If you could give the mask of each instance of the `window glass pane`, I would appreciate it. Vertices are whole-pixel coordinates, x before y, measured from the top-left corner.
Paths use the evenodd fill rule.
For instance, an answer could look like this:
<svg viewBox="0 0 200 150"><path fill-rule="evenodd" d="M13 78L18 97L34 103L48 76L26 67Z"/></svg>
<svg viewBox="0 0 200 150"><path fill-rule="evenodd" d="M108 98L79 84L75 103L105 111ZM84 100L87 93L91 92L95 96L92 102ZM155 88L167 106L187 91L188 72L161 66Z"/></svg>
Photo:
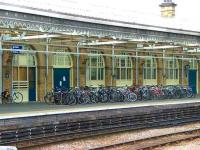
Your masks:
<svg viewBox="0 0 200 150"><path fill-rule="evenodd" d="M173 66L173 61L170 61L169 63L169 67L171 68L175 68Z"/></svg>
<svg viewBox="0 0 200 150"><path fill-rule="evenodd" d="M190 65L190 69L193 69L193 61L191 59L189 65Z"/></svg>
<svg viewBox="0 0 200 150"><path fill-rule="evenodd" d="M144 79L148 79L146 77L146 68L144 68Z"/></svg>
<svg viewBox="0 0 200 150"><path fill-rule="evenodd" d="M131 61L130 56L127 61L127 67L131 68Z"/></svg>
<svg viewBox="0 0 200 150"><path fill-rule="evenodd" d="M65 58L65 65L67 66L71 66L71 60L69 55L66 55Z"/></svg>
<svg viewBox="0 0 200 150"><path fill-rule="evenodd" d="M170 79L173 79L173 69L170 69Z"/></svg>
<svg viewBox="0 0 200 150"><path fill-rule="evenodd" d="M120 68L116 68L116 79L120 79Z"/></svg>
<svg viewBox="0 0 200 150"><path fill-rule="evenodd" d="M147 79L151 79L151 68L148 68L147 71Z"/></svg>
<svg viewBox="0 0 200 150"><path fill-rule="evenodd" d="M57 58L57 62L58 64L57 65L63 66L64 64L64 57L62 56L58 56Z"/></svg>
<svg viewBox="0 0 200 150"><path fill-rule="evenodd" d="M97 69L95 68L91 68L91 80L97 80Z"/></svg>
<svg viewBox="0 0 200 150"><path fill-rule="evenodd" d="M103 80L103 76L104 78L103 73L103 68L99 68L98 71L98 80Z"/></svg>
<svg viewBox="0 0 200 150"><path fill-rule="evenodd" d="M147 67L151 67L151 60L147 60Z"/></svg>
<svg viewBox="0 0 200 150"><path fill-rule="evenodd" d="M178 61L176 60L174 61L174 65L175 67L173 68L178 68Z"/></svg>
<svg viewBox="0 0 200 150"><path fill-rule="evenodd" d="M92 57L91 60L91 66L96 67L97 65L97 58Z"/></svg>
<svg viewBox="0 0 200 150"><path fill-rule="evenodd" d="M153 64L152 65L155 69L156 67L156 60L154 58L152 62Z"/></svg>
<svg viewBox="0 0 200 150"><path fill-rule="evenodd" d="M197 61L194 61L194 67L192 68L197 69Z"/></svg>
<svg viewBox="0 0 200 150"><path fill-rule="evenodd" d="M121 67L125 67L125 59L123 59L125 58L121 59Z"/></svg>
<svg viewBox="0 0 200 150"><path fill-rule="evenodd" d="M169 69L167 67L166 72L166 78L169 79L170 79L169 73Z"/></svg>
<svg viewBox="0 0 200 150"><path fill-rule="evenodd" d="M178 69L175 69L175 79L178 79Z"/></svg>
<svg viewBox="0 0 200 150"><path fill-rule="evenodd" d="M121 79L126 79L126 69L125 68L121 68Z"/></svg>
<svg viewBox="0 0 200 150"><path fill-rule="evenodd" d="M156 67L155 69L154 67L153 72L152 78L155 79L156 79Z"/></svg>
<svg viewBox="0 0 200 150"><path fill-rule="evenodd" d="M90 73L90 68L88 66L87 68L86 72L87 70L86 75L86 79L89 80L90 80L90 76L91 78Z"/></svg>
<svg viewBox="0 0 200 150"><path fill-rule="evenodd" d="M128 68L127 71L127 79L130 80L131 78L131 68Z"/></svg>
<svg viewBox="0 0 200 150"><path fill-rule="evenodd" d="M101 68L102 72L101 70L101 75L102 79L100 80L104 80L105 76L104 78L104 68Z"/></svg>
<svg viewBox="0 0 200 150"><path fill-rule="evenodd" d="M119 59L118 56L115 60L115 67L119 67Z"/></svg>

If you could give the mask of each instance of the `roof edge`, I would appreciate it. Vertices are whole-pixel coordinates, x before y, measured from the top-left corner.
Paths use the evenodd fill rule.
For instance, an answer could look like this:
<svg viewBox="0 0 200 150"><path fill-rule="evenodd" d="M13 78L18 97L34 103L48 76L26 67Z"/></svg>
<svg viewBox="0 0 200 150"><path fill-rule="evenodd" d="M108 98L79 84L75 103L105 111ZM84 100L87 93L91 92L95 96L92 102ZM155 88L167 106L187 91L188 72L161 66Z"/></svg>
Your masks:
<svg viewBox="0 0 200 150"><path fill-rule="evenodd" d="M123 27L140 29L157 31L174 33L190 35L200 36L200 31L187 30L181 29L171 28L159 26L155 26L151 25L127 22L116 20L112 20L100 18L85 16L73 14L66 13L56 12L49 10L43 10L41 9L24 6L7 4L7 3L0 2L0 9L14 12L18 12L36 15L50 17L64 19L76 21L92 23L108 25L115 26Z"/></svg>

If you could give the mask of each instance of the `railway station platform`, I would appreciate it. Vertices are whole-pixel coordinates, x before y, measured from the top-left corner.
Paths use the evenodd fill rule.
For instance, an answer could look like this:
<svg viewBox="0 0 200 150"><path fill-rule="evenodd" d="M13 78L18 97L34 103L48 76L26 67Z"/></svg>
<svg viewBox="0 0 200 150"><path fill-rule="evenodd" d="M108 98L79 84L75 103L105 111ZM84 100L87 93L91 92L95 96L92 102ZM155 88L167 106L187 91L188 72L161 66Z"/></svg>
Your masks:
<svg viewBox="0 0 200 150"><path fill-rule="evenodd" d="M200 98L194 98L192 99L164 100L146 101L141 101L129 103L107 103L84 105L66 106L68 105L50 105L43 103L33 103L11 104L0 105L0 145L16 146L18 148L25 148L33 146L66 140L72 140L72 139L103 134L109 134L113 132L118 132L130 130L134 130L167 126L172 126L185 123L197 122L200 121Z"/></svg>
<svg viewBox="0 0 200 150"><path fill-rule="evenodd" d="M198 103L200 102L200 98L198 96L197 98L185 99L180 99L160 100L155 100L131 102L127 103L122 102L114 103L100 103L94 104L76 105L72 106L66 105L50 105L43 103L37 102L31 103L11 104L4 104L0 105L0 120L3 119L8 119L25 117L44 116L48 115L73 113L82 112L88 112L106 110L126 109L127 108L137 108L151 106L159 106L174 105L183 104Z"/></svg>

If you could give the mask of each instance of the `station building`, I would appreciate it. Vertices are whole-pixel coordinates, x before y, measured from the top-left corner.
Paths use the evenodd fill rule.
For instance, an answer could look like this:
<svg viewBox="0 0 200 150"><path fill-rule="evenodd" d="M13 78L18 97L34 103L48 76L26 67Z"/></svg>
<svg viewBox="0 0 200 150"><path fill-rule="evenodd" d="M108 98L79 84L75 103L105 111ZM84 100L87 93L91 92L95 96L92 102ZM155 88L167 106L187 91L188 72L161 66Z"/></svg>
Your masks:
<svg viewBox="0 0 200 150"><path fill-rule="evenodd" d="M23 94L24 102L35 101L42 101L45 94L54 88L59 87L67 88L72 87L88 86L97 87L101 85L106 86L124 86L155 85L159 84L166 85L190 85L195 93L200 91L199 70L200 30L195 29L195 31L191 30L186 27L177 28L172 18L161 18L160 22L165 25L150 25L145 23L135 22L133 18L121 18L115 19L109 18L103 18L79 13L78 10L73 11L71 10L48 9L42 5L33 5L30 0L28 4L13 2L2 2L0 4L0 29L1 33L0 68L0 92L9 88L10 92L19 91ZM162 16L173 17L176 4L170 1L164 1L161 5ZM170 26L164 24L169 22Z"/></svg>

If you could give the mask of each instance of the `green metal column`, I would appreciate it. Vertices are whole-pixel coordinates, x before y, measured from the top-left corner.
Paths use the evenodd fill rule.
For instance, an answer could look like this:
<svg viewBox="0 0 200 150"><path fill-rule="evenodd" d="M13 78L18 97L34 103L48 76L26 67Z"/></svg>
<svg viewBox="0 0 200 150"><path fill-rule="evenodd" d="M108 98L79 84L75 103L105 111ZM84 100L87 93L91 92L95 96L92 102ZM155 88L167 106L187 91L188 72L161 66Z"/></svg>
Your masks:
<svg viewBox="0 0 200 150"><path fill-rule="evenodd" d="M163 48L163 60L162 58L163 64L163 68L162 81L162 85L165 85L166 84L165 79L166 81L166 73L165 66L166 68L165 63L166 63L165 54L165 50Z"/></svg>
<svg viewBox="0 0 200 150"><path fill-rule="evenodd" d="M3 61L2 58L3 52L2 47L2 43L0 40L0 95L2 93L3 89L3 81L2 68L3 67L2 65ZM1 100L0 103L2 103Z"/></svg>
<svg viewBox="0 0 200 150"><path fill-rule="evenodd" d="M137 81L139 80L138 75L138 51L136 51L136 76L135 74L136 78L136 84L137 86L139 82Z"/></svg>
<svg viewBox="0 0 200 150"><path fill-rule="evenodd" d="M115 53L115 48L113 44L112 46L112 74L111 78L112 76L111 82L111 86L113 86L113 83L115 79L115 55L114 57Z"/></svg>
<svg viewBox="0 0 200 150"><path fill-rule="evenodd" d="M184 85L184 56L182 56L182 62L181 60L182 67L181 71L182 69L181 78L181 84Z"/></svg>
<svg viewBox="0 0 200 150"><path fill-rule="evenodd" d="M80 87L80 52L79 47L81 43L79 41L77 44L77 77L76 75L77 79L77 87Z"/></svg>
<svg viewBox="0 0 200 150"><path fill-rule="evenodd" d="M45 79L44 84L45 84L44 88L45 92L44 90L46 96L47 92L47 84L48 80L47 82L48 78L48 57L49 53L48 55L49 51L49 44L50 40L51 39L47 38L46 39L45 53L46 51L45 56L46 60L45 58L46 62L45 63L46 67L45 74Z"/></svg>

